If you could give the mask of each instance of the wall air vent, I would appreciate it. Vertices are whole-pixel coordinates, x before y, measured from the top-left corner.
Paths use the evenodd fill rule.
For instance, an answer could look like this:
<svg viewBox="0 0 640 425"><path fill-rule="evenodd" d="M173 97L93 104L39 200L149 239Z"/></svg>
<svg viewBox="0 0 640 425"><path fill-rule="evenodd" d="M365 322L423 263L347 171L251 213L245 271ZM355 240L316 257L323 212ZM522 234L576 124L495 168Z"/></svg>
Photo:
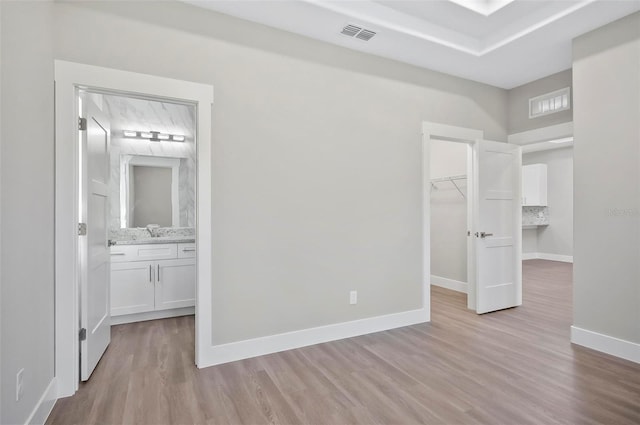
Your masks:
<svg viewBox="0 0 640 425"><path fill-rule="evenodd" d="M369 41L372 37L376 35L376 32L354 25L348 24L342 29L341 34L351 37L354 37L361 40L365 41Z"/></svg>
<svg viewBox="0 0 640 425"><path fill-rule="evenodd" d="M571 105L570 98L570 86L562 89L555 91L529 99L529 119L547 115L570 109Z"/></svg>

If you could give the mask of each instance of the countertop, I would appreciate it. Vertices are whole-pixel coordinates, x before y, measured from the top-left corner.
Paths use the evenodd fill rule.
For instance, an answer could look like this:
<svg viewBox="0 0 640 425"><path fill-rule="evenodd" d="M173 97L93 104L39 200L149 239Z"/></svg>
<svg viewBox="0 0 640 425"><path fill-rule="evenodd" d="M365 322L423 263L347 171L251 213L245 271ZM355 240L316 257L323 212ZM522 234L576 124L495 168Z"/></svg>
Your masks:
<svg viewBox="0 0 640 425"><path fill-rule="evenodd" d="M114 240L116 246L119 245L137 245L148 244L181 243L194 243L196 238L188 238L177 236L162 236L160 237L153 237L132 239L120 240Z"/></svg>

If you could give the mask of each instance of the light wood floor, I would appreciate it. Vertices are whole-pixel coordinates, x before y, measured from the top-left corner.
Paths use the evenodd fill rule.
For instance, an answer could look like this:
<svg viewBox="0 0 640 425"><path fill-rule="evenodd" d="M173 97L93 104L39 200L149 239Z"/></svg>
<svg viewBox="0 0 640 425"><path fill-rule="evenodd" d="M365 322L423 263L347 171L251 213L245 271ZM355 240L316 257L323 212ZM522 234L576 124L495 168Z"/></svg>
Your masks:
<svg viewBox="0 0 640 425"><path fill-rule="evenodd" d="M194 317L187 317L114 326L111 345L89 382L81 385L76 395L58 401L47 424L255 424L278 423L301 424L394 424L417 423L450 424L640 424L640 365L569 344L569 329L571 322L571 265L532 259L524 264L524 306L481 316L466 310L466 295L436 287L432 288L432 322L350 339L323 344L199 370L194 367Z"/></svg>

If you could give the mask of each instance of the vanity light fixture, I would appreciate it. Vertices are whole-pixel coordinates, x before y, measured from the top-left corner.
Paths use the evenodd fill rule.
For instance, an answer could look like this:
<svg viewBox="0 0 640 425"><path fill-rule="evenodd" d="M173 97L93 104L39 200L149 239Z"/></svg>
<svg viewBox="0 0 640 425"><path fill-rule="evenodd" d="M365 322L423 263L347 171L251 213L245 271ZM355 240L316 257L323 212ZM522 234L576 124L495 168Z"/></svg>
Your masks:
<svg viewBox="0 0 640 425"><path fill-rule="evenodd" d="M142 131L124 130L123 133L124 137L129 138L133 138L147 140L157 142L163 141L184 142L186 137L183 135L176 135L164 133L161 133L157 131Z"/></svg>

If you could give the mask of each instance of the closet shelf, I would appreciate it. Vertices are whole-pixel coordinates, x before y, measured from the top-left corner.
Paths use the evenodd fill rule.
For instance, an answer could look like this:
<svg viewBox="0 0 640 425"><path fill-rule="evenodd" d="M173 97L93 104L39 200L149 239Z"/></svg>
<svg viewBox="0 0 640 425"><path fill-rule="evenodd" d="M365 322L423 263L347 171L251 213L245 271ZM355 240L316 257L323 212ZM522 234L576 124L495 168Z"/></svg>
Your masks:
<svg viewBox="0 0 640 425"><path fill-rule="evenodd" d="M456 183L457 180L463 180L467 179L467 175L456 175L454 176L450 176L432 179L431 178L431 182L432 188L436 188L436 183L444 182L448 182L452 183L461 195L462 197L466 199L466 197L459 187Z"/></svg>

